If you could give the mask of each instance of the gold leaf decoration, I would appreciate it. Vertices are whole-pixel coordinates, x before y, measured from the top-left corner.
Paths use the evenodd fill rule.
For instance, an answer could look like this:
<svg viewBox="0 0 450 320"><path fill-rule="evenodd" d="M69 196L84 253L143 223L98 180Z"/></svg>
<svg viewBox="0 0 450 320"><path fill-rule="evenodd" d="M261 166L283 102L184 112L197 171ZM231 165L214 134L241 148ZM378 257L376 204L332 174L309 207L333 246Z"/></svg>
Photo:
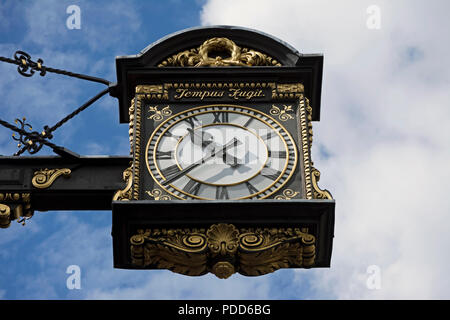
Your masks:
<svg viewBox="0 0 450 320"><path fill-rule="evenodd" d="M289 120L294 119L294 116L293 115L288 113L289 112L293 112L293 110L292 106L284 105L282 109L276 106L277 105L272 105L272 107L269 112L273 115L277 115L278 117L281 121L285 121Z"/></svg>
<svg viewBox="0 0 450 320"><path fill-rule="evenodd" d="M159 111L157 106L149 106L148 113L154 113L150 115L147 119L151 119L155 121L156 122L158 122L164 119L164 117L167 117L171 115L172 113L171 109L170 111L170 106L166 106L160 110Z"/></svg>
<svg viewBox="0 0 450 320"><path fill-rule="evenodd" d="M238 244L238 237L239 231L231 224L222 224L216 224L210 227L207 232L207 235L210 249L213 254L220 255L234 254L236 252Z"/></svg>
<svg viewBox="0 0 450 320"><path fill-rule="evenodd" d="M333 199L331 193L327 190L323 190L318 186L318 182L320 179L320 171L314 168L312 170L312 183L314 191L314 198L317 199L326 199L331 200Z"/></svg>
<svg viewBox="0 0 450 320"><path fill-rule="evenodd" d="M57 169L49 169L45 168L47 169L42 169L35 172L34 171L34 175L32 179L32 184L35 188L44 189L50 187L57 178L62 175L66 177L69 177L71 173L71 170L67 168Z"/></svg>
<svg viewBox="0 0 450 320"><path fill-rule="evenodd" d="M151 191L144 191L151 197L155 199L153 200L171 200L171 197L168 195L163 195L163 192L159 189L154 189Z"/></svg>
<svg viewBox="0 0 450 320"><path fill-rule="evenodd" d="M273 228L237 229L234 225L221 223L210 226L208 230L202 229L154 229L140 230L130 238L132 264L144 268L151 268L168 269L181 274L196 276L210 272L222 279L226 279L236 272L249 276L256 276L266 274L282 268L295 267L310 267L314 265L315 257L315 237L307 233L307 229L293 228Z"/></svg>
<svg viewBox="0 0 450 320"><path fill-rule="evenodd" d="M113 201L127 201L132 199L132 194L131 190L133 181L132 180L132 167L128 167L123 173L123 179L126 183L126 187L122 190L117 191L113 197Z"/></svg>
<svg viewBox="0 0 450 320"><path fill-rule="evenodd" d="M299 192L295 191L294 191L291 189L286 189L283 191L283 195L278 195L274 198L277 200L291 200L291 199L299 194Z"/></svg>
<svg viewBox="0 0 450 320"><path fill-rule="evenodd" d="M158 67L178 66L185 67L192 67L213 66L217 67L224 66L282 66L278 61L267 55L258 51L239 47L231 40L227 38L219 38L217 37L206 40L200 47L186 50L171 56L159 64ZM214 53L218 54L215 56L211 55Z"/></svg>

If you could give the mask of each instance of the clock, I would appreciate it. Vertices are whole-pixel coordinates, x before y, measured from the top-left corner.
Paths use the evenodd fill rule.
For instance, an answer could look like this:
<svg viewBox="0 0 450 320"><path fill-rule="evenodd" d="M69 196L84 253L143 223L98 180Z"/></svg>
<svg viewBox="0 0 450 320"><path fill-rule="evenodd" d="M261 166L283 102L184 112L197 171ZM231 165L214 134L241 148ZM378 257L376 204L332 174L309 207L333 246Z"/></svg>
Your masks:
<svg viewBox="0 0 450 320"><path fill-rule="evenodd" d="M176 199L191 200L231 200L268 198L282 188L290 179L296 170L297 162L297 148L294 140L286 128L271 116L253 108L231 104L213 104L189 108L171 116L156 126L149 138L145 150L145 160L148 171L156 185Z"/></svg>

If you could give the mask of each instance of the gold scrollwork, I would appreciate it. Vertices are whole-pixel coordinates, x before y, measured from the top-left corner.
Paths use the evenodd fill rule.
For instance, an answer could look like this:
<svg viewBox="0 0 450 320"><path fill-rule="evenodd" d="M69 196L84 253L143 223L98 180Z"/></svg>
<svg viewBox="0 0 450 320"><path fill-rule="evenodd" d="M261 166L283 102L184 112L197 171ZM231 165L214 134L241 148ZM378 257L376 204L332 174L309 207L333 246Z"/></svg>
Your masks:
<svg viewBox="0 0 450 320"><path fill-rule="evenodd" d="M278 117L281 121L285 121L293 119L295 117L287 112L292 112L294 111L291 105L283 105L283 110L282 110L278 107L276 105L272 105L272 107L269 112L270 112L271 115L277 115Z"/></svg>
<svg viewBox="0 0 450 320"><path fill-rule="evenodd" d="M57 178L62 175L65 177L69 177L71 173L71 170L67 168L57 169L49 169L45 168L47 169L42 169L38 171L34 172L34 175L32 179L32 184L35 188L44 189L50 187Z"/></svg>
<svg viewBox="0 0 450 320"><path fill-rule="evenodd" d="M319 187L317 182L320 180L320 173L318 169L313 168L312 173L312 183L314 190L314 198L317 199L327 199L331 200L333 199L331 193L327 190L323 190Z"/></svg>
<svg viewBox="0 0 450 320"><path fill-rule="evenodd" d="M219 223L212 225L207 229L154 229L140 230L130 238L132 263L138 266L164 269L168 269L181 274L196 276L211 272L221 279L226 279L236 272L249 276L255 276L273 272L281 268L296 267L303 267L308 268L314 265L315 259L315 237L307 232L307 228L276 228L238 229L232 224Z"/></svg>
<svg viewBox="0 0 450 320"><path fill-rule="evenodd" d="M113 201L127 201L132 199L132 194L131 190L132 186L132 168L130 167L123 172L123 179L126 183L126 185L124 189L120 190L117 191L113 197Z"/></svg>
<svg viewBox="0 0 450 320"><path fill-rule="evenodd" d="M158 106L149 106L148 111L150 113L154 113L147 118L155 121L156 122L158 122L164 119L164 117L168 117L168 116L172 115L172 111L170 110L170 106L167 106L163 108L160 110L158 110Z"/></svg>
<svg viewBox="0 0 450 320"><path fill-rule="evenodd" d="M171 197L168 195L163 195L163 192L159 189L154 189L151 191L144 191L151 197L155 199L153 200L161 200L165 201L167 200L171 200Z"/></svg>
<svg viewBox="0 0 450 320"><path fill-rule="evenodd" d="M283 191L283 195L278 195L274 198L277 200L291 200L291 199L299 194L299 192L295 191L294 191L291 189L287 189Z"/></svg>
<svg viewBox="0 0 450 320"><path fill-rule="evenodd" d="M231 40L227 38L219 38L217 37L206 40L200 47L189 49L171 56L160 63L158 67L176 66L189 67L216 66L282 66L279 62L273 58L265 54L258 51L239 47ZM210 54L214 52L216 54L215 58Z"/></svg>

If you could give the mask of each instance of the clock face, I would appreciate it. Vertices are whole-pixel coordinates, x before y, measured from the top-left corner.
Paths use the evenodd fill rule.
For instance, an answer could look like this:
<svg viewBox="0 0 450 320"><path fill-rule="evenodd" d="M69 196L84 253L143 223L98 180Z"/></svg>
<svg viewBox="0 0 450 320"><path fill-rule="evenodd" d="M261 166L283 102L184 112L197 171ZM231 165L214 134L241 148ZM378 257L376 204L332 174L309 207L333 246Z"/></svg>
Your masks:
<svg viewBox="0 0 450 320"><path fill-rule="evenodd" d="M297 152L294 141L286 129L271 117L254 109L240 106L220 104L192 108L179 113L162 122L154 131L147 144L145 154L148 171L156 183L168 193L180 199L226 200L267 198L281 188L290 178L294 172L297 162Z"/></svg>

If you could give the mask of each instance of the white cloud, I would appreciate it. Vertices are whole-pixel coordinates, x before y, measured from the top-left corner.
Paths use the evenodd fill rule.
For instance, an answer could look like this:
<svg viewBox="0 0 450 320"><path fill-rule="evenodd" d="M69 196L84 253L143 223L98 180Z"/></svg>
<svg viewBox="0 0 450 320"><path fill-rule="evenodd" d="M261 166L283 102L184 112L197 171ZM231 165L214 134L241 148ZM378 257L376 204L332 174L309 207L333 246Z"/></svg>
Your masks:
<svg viewBox="0 0 450 320"><path fill-rule="evenodd" d="M448 38L449 23L446 14L450 7L446 1L435 1L432 6L423 1L376 1L381 10L381 30L369 30L366 26L366 9L372 1L235 1L210 0L205 5L201 16L203 24L219 25L223 24L245 26L266 32L286 41L303 53L324 53L325 57L321 122L314 124L313 158L316 166L322 173L320 185L331 190L337 202L335 239L331 270L313 270L311 295L318 298L385 298L392 299L413 298L448 298L450 293L448 289L449 279L445 267L449 261L450 238L448 232L450 205L448 198L450 171L448 164L450 160L450 117L449 100L450 66L447 57L450 46L440 40ZM377 265L381 268L382 286L381 290L369 290L366 286L368 265ZM326 150L330 157L320 154L319 149ZM302 277L312 275L299 271Z"/></svg>

